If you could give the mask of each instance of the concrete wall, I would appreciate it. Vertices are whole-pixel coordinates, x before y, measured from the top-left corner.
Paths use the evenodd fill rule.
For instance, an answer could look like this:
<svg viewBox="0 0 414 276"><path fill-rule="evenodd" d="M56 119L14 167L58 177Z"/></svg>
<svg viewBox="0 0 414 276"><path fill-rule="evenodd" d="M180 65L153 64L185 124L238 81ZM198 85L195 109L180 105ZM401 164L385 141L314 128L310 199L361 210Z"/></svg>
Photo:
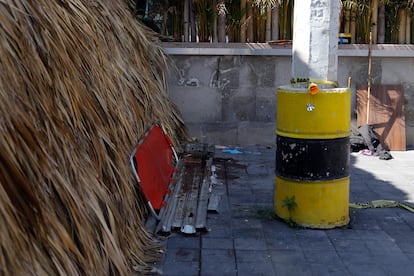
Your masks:
<svg viewBox="0 0 414 276"><path fill-rule="evenodd" d="M273 145L275 141L275 134L276 90L278 86L289 84L291 77L291 53L289 46L277 47L271 47L266 44L240 45L236 48L221 48L216 48L209 45L205 49L201 45L184 48L176 45L165 44L166 52L170 54L172 61L169 82L169 94L181 112L191 135L200 141L213 144L236 145L246 145L250 144ZM372 79L374 84L402 84L404 88L405 102L406 133L407 147L414 147L414 47L410 46L403 48L397 46L385 48L377 45L373 51ZM341 48L338 53L338 82L341 87L346 87L348 78L352 76L352 109L355 110L356 100L355 86L361 84L366 84L368 66L367 49L362 46L348 45ZM355 124L356 114L353 110L351 123Z"/></svg>

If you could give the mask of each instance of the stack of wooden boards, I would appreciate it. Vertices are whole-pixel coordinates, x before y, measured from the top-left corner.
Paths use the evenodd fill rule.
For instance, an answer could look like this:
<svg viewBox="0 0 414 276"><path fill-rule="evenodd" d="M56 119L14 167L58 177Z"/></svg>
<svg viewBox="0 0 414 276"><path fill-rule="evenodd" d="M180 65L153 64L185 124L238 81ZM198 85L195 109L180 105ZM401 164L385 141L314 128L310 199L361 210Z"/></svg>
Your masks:
<svg viewBox="0 0 414 276"><path fill-rule="evenodd" d="M184 148L184 153L178 156L173 148L169 138L159 124L154 124L145 134L134 149L130 157L130 161L132 169L143 195L147 201L152 214L149 218L147 224L156 233L168 233L172 231L180 231L186 234L192 234L206 229L206 223L209 199L212 191L211 176L211 170L213 159L214 149L205 144L187 144Z"/></svg>

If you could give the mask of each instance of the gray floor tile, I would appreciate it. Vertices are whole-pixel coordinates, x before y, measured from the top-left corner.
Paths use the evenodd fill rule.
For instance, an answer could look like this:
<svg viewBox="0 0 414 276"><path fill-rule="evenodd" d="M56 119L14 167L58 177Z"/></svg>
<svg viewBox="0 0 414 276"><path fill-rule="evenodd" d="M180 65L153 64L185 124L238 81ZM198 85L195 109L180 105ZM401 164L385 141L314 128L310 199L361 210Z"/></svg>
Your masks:
<svg viewBox="0 0 414 276"><path fill-rule="evenodd" d="M200 237L198 236L190 236L186 237L179 234L170 237L167 241L167 247L170 248L181 248L192 249L196 249L200 248Z"/></svg>
<svg viewBox="0 0 414 276"><path fill-rule="evenodd" d="M341 263L325 264L311 263L311 267L312 275L319 276L350 276L350 274L348 270L345 265Z"/></svg>
<svg viewBox="0 0 414 276"><path fill-rule="evenodd" d="M306 262L306 260L304 254L301 250L269 250L269 253L271 257L273 263L276 263L281 265L286 264L291 264L302 263Z"/></svg>
<svg viewBox="0 0 414 276"><path fill-rule="evenodd" d="M202 238L202 248L205 249L233 249L233 240L228 238L215 238L207 237L207 236Z"/></svg>
<svg viewBox="0 0 414 276"><path fill-rule="evenodd" d="M349 237L352 237L356 239L363 240L389 240L391 239L389 235L384 231L380 230L352 230L348 230L348 232L347 233Z"/></svg>
<svg viewBox="0 0 414 276"><path fill-rule="evenodd" d="M201 275L237 275L236 266L234 252L233 250L223 249L224 250L216 249L202 249L201 271Z"/></svg>
<svg viewBox="0 0 414 276"><path fill-rule="evenodd" d="M344 251L358 252L362 252L371 253L365 244L365 243L360 240L348 239L347 239L339 237L331 239L331 241L335 248L337 252Z"/></svg>
<svg viewBox="0 0 414 276"><path fill-rule="evenodd" d="M357 276L384 276L388 275L385 270L384 270L379 266L375 264L350 264L352 265L347 265L347 268L350 273L350 275Z"/></svg>
<svg viewBox="0 0 414 276"><path fill-rule="evenodd" d="M310 240L317 239L325 239L328 237L326 231L327 230L309 229L301 229L303 230L299 230L296 232L298 239L304 239L302 240L312 239Z"/></svg>
<svg viewBox="0 0 414 276"><path fill-rule="evenodd" d="M401 254L402 252L401 248L392 240L366 240L364 242L366 246L373 255L382 255L386 252L391 255L396 254Z"/></svg>
<svg viewBox="0 0 414 276"><path fill-rule="evenodd" d="M296 262L298 263L279 264L281 263L273 263L273 267L275 272L275 275L282 276L296 276L294 275L303 276L308 276L312 275L311 265L307 263L302 263Z"/></svg>
<svg viewBox="0 0 414 276"><path fill-rule="evenodd" d="M342 262L340 258L335 250L327 250L323 249L321 250L304 250L305 259L306 259L308 263L313 264L337 264L341 266Z"/></svg>
<svg viewBox="0 0 414 276"><path fill-rule="evenodd" d="M318 238L320 239L314 238L298 238L299 243L302 248L307 251L322 250L334 250L334 247L329 238L325 237L326 238Z"/></svg>
<svg viewBox="0 0 414 276"><path fill-rule="evenodd" d="M236 250L266 250L267 248L266 242L264 239L256 238L235 238L234 241L234 245Z"/></svg>
<svg viewBox="0 0 414 276"><path fill-rule="evenodd" d="M364 265L376 265L377 263L377 259L373 256L366 252L345 251L339 251L341 252L337 252L339 257L341 258L343 262L347 267L351 266Z"/></svg>
<svg viewBox="0 0 414 276"><path fill-rule="evenodd" d="M394 263L385 265L382 265L383 270L387 272L389 276L390 275L413 275L414 273L414 263L410 263L408 264L402 265L397 262Z"/></svg>
<svg viewBox="0 0 414 276"><path fill-rule="evenodd" d="M231 239L232 237L232 231L230 225L223 225L223 223L217 224L212 225L208 223L209 232L204 234L205 237L216 238L224 238Z"/></svg>
<svg viewBox="0 0 414 276"><path fill-rule="evenodd" d="M237 275L237 271L236 267L234 263L230 264L231 263L219 263L203 262L201 268L200 272L201 271L200 275L203 276L215 276L219 275L228 276L235 276Z"/></svg>
<svg viewBox="0 0 414 276"><path fill-rule="evenodd" d="M169 276L197 276L199 273L199 263L197 262L177 262L173 263L170 263L165 265L163 269L161 270L162 274L162 275Z"/></svg>
<svg viewBox="0 0 414 276"><path fill-rule="evenodd" d="M271 261L271 256L269 252L265 250L236 250L236 257L237 263L259 263L263 262L267 260Z"/></svg>
<svg viewBox="0 0 414 276"><path fill-rule="evenodd" d="M414 253L408 253L410 254L406 254L407 258L410 260L411 260L412 263L414 263Z"/></svg>
<svg viewBox="0 0 414 276"><path fill-rule="evenodd" d="M239 276L251 276L255 275L260 276L266 276L275 275L272 264L270 261L263 260L262 262L256 263L249 262L247 263L238 263L237 267L238 275Z"/></svg>
<svg viewBox="0 0 414 276"><path fill-rule="evenodd" d="M210 264L219 263L224 263L235 264L235 258L234 251L230 249L203 249L201 253L202 263L206 262L206 263Z"/></svg>
<svg viewBox="0 0 414 276"><path fill-rule="evenodd" d="M174 248L167 248L164 263L179 262L198 262L200 259L200 254L198 249L194 249Z"/></svg>
<svg viewBox="0 0 414 276"><path fill-rule="evenodd" d="M272 250L302 250L302 248L298 241L295 239L266 239L266 243L268 248Z"/></svg>
<svg viewBox="0 0 414 276"><path fill-rule="evenodd" d="M240 227L236 227L238 228L233 228L233 232L232 230L233 236L235 238L242 239L246 238L250 238L263 239L264 237L264 236L262 228L241 227Z"/></svg>

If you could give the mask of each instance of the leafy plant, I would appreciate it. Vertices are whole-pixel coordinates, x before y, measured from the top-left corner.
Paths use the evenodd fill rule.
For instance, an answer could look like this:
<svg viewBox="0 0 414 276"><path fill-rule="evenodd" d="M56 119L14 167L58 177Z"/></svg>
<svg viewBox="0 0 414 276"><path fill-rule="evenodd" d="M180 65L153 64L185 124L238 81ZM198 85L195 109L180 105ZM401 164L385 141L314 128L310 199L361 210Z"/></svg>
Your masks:
<svg viewBox="0 0 414 276"><path fill-rule="evenodd" d="M298 205L297 204L295 200L295 196L294 195L290 197L286 196L283 200L283 204L282 207L286 207L288 209L289 213L289 217L286 221L286 222L290 227L294 227L297 226L296 222L293 221L292 217L292 213Z"/></svg>
<svg viewBox="0 0 414 276"><path fill-rule="evenodd" d="M283 203L282 207L287 207L290 213L291 212L297 207L297 204L295 200L295 196L294 195L291 197L286 197L283 199Z"/></svg>

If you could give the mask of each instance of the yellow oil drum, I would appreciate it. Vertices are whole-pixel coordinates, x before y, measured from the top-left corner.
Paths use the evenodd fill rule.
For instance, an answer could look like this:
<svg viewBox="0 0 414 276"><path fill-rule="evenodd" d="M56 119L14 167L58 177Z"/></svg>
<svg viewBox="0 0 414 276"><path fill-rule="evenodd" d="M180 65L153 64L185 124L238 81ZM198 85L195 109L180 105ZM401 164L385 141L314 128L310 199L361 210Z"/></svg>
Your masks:
<svg viewBox="0 0 414 276"><path fill-rule="evenodd" d="M351 91L347 88L327 88L319 89L317 93L309 93L307 87L282 86L277 89L276 170L274 197L274 206L276 214L281 218L305 227L327 229L346 225L349 221L349 158L350 113Z"/></svg>

